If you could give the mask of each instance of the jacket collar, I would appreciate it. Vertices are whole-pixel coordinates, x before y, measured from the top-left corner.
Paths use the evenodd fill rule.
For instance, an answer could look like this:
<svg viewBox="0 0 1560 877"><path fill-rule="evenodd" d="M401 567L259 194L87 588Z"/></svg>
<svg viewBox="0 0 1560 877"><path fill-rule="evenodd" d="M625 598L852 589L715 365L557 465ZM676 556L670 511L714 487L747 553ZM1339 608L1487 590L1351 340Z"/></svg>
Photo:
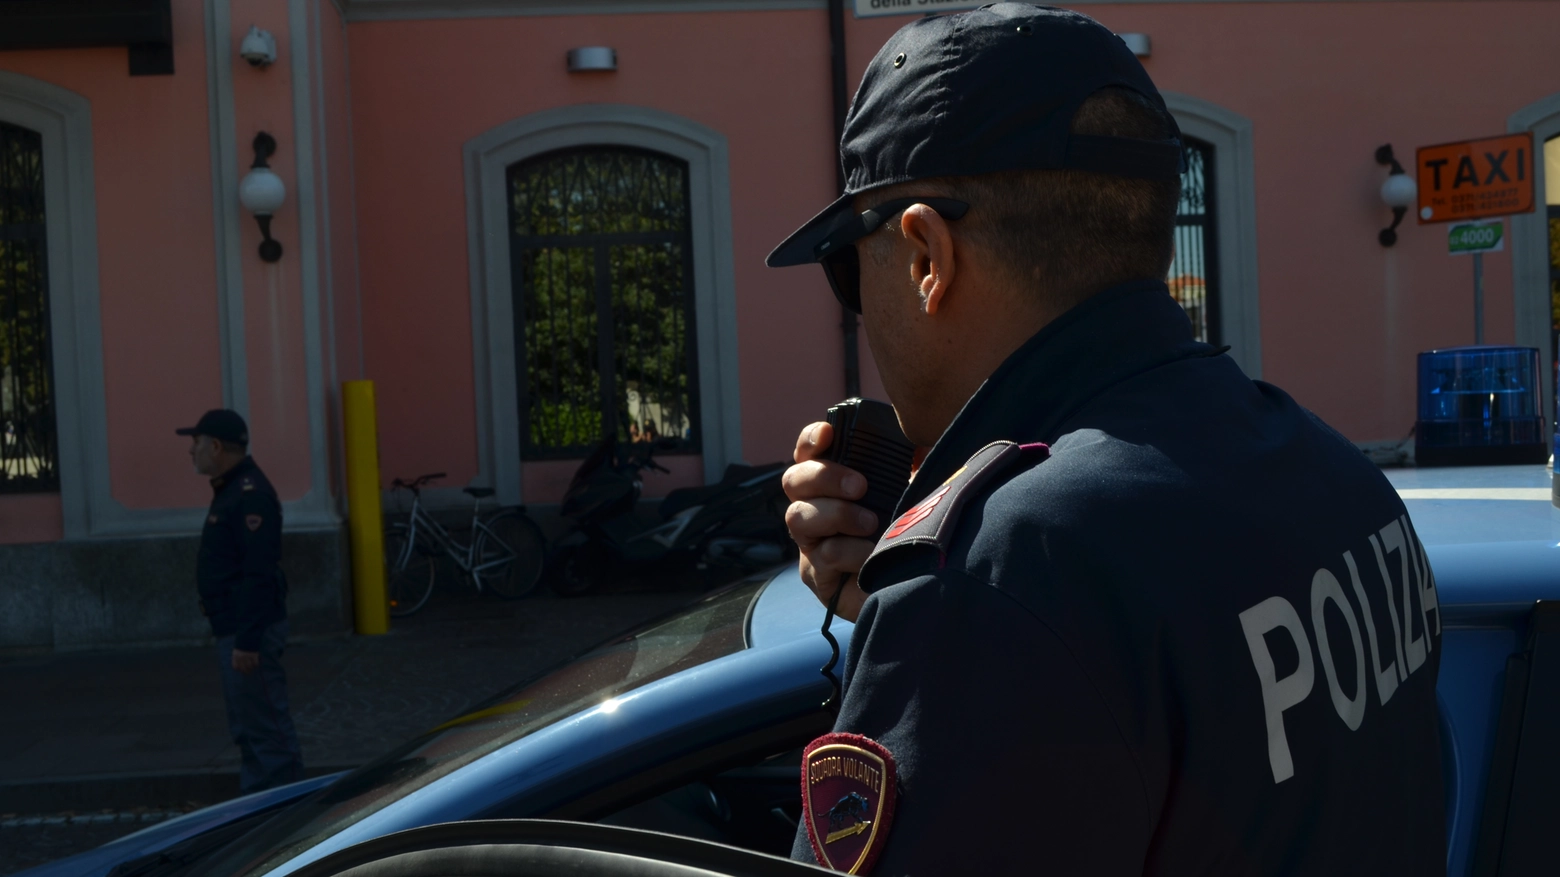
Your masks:
<svg viewBox="0 0 1560 877"><path fill-rule="evenodd" d="M1219 350L1193 340L1191 323L1162 281L1138 281L1113 287L1098 293L1045 326L1001 364L968 401L928 455L895 511L897 517L949 478L982 447L994 441L1054 442L1074 413L1114 384L1147 370L1185 357L1214 355Z"/></svg>
<svg viewBox="0 0 1560 877"><path fill-rule="evenodd" d="M210 479L210 483L215 494L219 494L224 487L232 483L255 469L256 465L250 456L246 457L236 464L229 470L220 476Z"/></svg>

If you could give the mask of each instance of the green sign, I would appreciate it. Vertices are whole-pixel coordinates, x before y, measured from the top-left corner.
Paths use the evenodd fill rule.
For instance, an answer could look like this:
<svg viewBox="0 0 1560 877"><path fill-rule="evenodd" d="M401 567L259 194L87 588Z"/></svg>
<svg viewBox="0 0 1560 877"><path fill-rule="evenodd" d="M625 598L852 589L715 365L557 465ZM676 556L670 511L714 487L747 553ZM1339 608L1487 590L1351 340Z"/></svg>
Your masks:
<svg viewBox="0 0 1560 877"><path fill-rule="evenodd" d="M1452 224L1449 228L1448 236L1449 254L1454 255L1473 254L1502 251L1504 247L1503 221L1497 220L1492 222L1473 222Z"/></svg>

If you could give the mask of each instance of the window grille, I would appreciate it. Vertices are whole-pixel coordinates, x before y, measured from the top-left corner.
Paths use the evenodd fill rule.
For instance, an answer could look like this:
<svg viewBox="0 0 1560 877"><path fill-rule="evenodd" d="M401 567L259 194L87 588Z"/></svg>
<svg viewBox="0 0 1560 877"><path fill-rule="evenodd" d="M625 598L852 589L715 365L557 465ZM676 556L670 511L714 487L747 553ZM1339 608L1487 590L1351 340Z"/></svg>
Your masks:
<svg viewBox="0 0 1560 877"><path fill-rule="evenodd" d="M1184 137L1187 169L1182 175L1182 187L1175 228L1175 252L1168 283L1172 295L1185 309L1192 323L1195 337L1202 342L1220 344L1219 299L1216 250L1214 154L1213 145Z"/></svg>
<svg viewBox="0 0 1560 877"><path fill-rule="evenodd" d="M59 490L58 461L49 327L42 142L40 133L0 122L0 493L44 492Z"/></svg>
<svg viewBox="0 0 1560 877"><path fill-rule="evenodd" d="M1560 203L1546 203L1546 214L1549 249L1549 284L1552 322L1551 343L1552 386L1560 387ZM1543 161L1552 168L1556 159L1560 159L1560 136L1545 141Z"/></svg>
<svg viewBox="0 0 1560 877"><path fill-rule="evenodd" d="M533 459L581 457L610 436L619 444L659 440L658 453L697 453L700 449L688 171L686 162L650 151L615 147L589 147L547 153L508 168L511 266L523 456Z"/></svg>

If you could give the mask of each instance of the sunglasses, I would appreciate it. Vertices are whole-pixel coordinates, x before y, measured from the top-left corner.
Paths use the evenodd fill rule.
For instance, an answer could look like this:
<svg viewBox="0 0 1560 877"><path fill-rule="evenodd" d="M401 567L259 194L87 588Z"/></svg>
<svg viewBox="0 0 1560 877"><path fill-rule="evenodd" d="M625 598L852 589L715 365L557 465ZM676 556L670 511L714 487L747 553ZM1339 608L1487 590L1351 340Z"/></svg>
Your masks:
<svg viewBox="0 0 1560 877"><path fill-rule="evenodd" d="M876 231L887 221L915 204L926 204L947 220L957 220L967 214L969 203L946 198L906 197L885 202L855 216L850 217L815 247L814 254L824 269L832 290L840 303L853 313L861 314L860 287L860 255L855 243Z"/></svg>

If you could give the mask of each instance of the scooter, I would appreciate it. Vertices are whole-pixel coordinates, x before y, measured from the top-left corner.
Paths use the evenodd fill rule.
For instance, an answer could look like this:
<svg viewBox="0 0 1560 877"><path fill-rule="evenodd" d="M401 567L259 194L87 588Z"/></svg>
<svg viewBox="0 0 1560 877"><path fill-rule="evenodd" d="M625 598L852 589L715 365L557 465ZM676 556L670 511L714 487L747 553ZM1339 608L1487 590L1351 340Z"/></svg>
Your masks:
<svg viewBox="0 0 1560 877"><path fill-rule="evenodd" d="M780 462L759 466L729 465L718 484L674 490L658 506L658 521L646 522L637 512L644 470L669 472L653 458L656 443L637 444L621 451L616 441L604 440L575 472L559 510L572 526L554 543L548 568L554 591L562 596L584 594L613 574L664 568L690 562L699 570L747 572L760 570L783 560L792 546L783 520L788 501L780 484L786 465Z"/></svg>

